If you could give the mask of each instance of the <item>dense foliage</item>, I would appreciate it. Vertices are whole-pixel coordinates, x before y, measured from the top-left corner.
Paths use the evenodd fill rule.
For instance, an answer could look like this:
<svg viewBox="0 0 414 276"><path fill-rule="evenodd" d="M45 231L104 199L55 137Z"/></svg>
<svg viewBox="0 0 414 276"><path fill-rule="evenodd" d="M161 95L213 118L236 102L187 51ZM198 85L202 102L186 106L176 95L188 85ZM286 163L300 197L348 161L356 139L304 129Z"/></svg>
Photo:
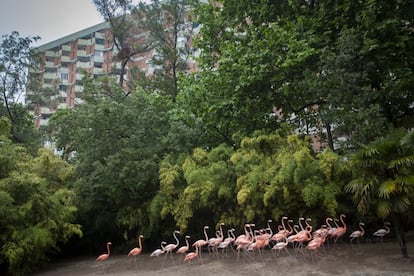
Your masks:
<svg viewBox="0 0 414 276"><path fill-rule="evenodd" d="M414 47L413 6L410 1L262 1L240 0L220 1L215 5L205 4L196 8L190 17L201 30L190 39L197 52L197 72L187 72L181 64L186 53L179 51L176 44L182 21L181 7L194 1L160 1L152 8L145 6L148 20L145 25L139 17L127 23L128 32L114 30L121 51L132 41L122 35L134 35L134 30L151 29L151 45L161 47L155 62L163 67L153 78L143 80L141 76L127 85L108 76L96 80L85 73L82 107L55 112L50 121L49 133L62 153L63 161L44 150L29 155L25 148L10 139L9 120L1 119L0 199L3 205L1 220L1 263L13 272L26 272L74 234L80 235L80 224L85 235L76 244L79 254L92 250L111 239L116 249L136 243L136 233L144 234L147 246L170 234L175 229L200 235L203 225L216 226L220 221L238 229L249 220L263 226L268 219L278 220L283 214L292 217L309 216L316 227L327 217L346 212L349 224L357 225L360 219L371 225L383 219L392 219L403 253L407 257L404 234L414 223L408 214L413 210L413 164L414 58L411 52ZM128 1L95 0L97 7L116 23L130 12L140 13ZM167 7L176 28L163 34L155 15ZM29 253L36 257L20 265ZM133 56L123 56L125 62Z"/></svg>
<svg viewBox="0 0 414 276"><path fill-rule="evenodd" d="M0 200L1 204L0 227L0 268L6 267L14 275L27 275L38 265L48 259L48 255L59 253L59 245L68 241L72 235L82 235L81 226L73 223L77 209L73 202L74 192L67 186L74 178L74 168L48 150L40 149L36 157L31 156L24 147L15 144L7 137L10 136L10 122L4 116L0 120L0 176Z"/></svg>
<svg viewBox="0 0 414 276"><path fill-rule="evenodd" d="M121 87L112 85L110 81L85 80L85 106L59 114L53 120L54 136L62 147L76 151L77 172L80 177L75 186L87 233L97 241L87 239L87 243L103 242L108 236L117 241L128 240L139 232L144 234L148 243L158 235L167 235L177 226L183 231L199 232L203 224L216 224L221 221L238 226L249 220L263 223L270 218L277 219L284 214L313 216L316 224L326 216L342 212L351 212L350 219L370 217L363 213L355 215L358 206L354 206L350 196L357 190L344 190L344 186L358 176L351 173L353 157L349 153L399 127L407 129L412 126L412 79L413 59L409 52L413 45L411 19L407 10L412 9L408 2L402 1L360 3L349 1L340 4L332 1L302 2L227 1L217 5L202 5L196 9L195 24L201 24L200 34L194 36L194 45L201 50L197 59L199 70L193 74L183 71L179 74L173 98L161 88L166 82L160 81L157 86L148 85L148 81L135 81L136 90L127 98ZM159 37L159 23L150 16L145 28L154 28L152 39ZM174 5L182 5L182 1L168 1L170 12ZM145 10L150 15L159 11L156 7ZM412 176L412 166L404 171ZM163 60L171 66L171 59ZM89 217L97 218L89 224Z"/></svg>

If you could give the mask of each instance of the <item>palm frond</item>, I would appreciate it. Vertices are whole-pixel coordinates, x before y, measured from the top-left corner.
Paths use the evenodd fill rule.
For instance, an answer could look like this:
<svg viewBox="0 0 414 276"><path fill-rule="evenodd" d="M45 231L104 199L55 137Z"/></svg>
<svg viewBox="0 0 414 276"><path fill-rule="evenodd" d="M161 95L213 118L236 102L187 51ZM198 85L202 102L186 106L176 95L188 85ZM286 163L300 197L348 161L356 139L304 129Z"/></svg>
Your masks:
<svg viewBox="0 0 414 276"><path fill-rule="evenodd" d="M381 183L378 188L378 194L380 198L389 199L391 194L397 191L397 186L398 186L395 180L391 180L391 179Z"/></svg>
<svg viewBox="0 0 414 276"><path fill-rule="evenodd" d="M401 158L390 161L388 167L390 169L395 169L397 170L403 168L410 168L414 167L414 155L409 155L411 156L406 156Z"/></svg>
<svg viewBox="0 0 414 276"><path fill-rule="evenodd" d="M388 217L391 212L392 208L392 205L390 201L384 200L379 200L377 207L377 214L380 218L384 218Z"/></svg>
<svg viewBox="0 0 414 276"><path fill-rule="evenodd" d="M393 206L394 212L401 213L406 212L411 204L410 199L409 201L408 197L399 197L395 199L392 204Z"/></svg>

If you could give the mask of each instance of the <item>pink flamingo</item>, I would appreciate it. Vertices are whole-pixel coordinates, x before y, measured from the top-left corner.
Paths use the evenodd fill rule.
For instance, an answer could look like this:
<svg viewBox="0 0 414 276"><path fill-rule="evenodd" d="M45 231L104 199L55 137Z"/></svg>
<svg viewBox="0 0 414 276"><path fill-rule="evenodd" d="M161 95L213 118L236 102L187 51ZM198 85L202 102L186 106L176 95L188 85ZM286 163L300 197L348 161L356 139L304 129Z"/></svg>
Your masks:
<svg viewBox="0 0 414 276"><path fill-rule="evenodd" d="M372 235L379 237L381 241L382 243L383 241L383 237L388 234L390 233L390 227L389 229L390 223L388 222L384 222L384 228L386 229L380 229L373 233L375 234Z"/></svg>
<svg viewBox="0 0 414 276"><path fill-rule="evenodd" d="M360 222L359 225L360 230L357 230L351 233L349 236L351 244L352 244L352 242L356 237L358 244L359 242L359 238L363 237L365 233L364 227L362 226L366 225L362 222Z"/></svg>
<svg viewBox="0 0 414 276"><path fill-rule="evenodd" d="M184 262L190 262L194 259L198 257L199 251L199 246L195 246L196 251L195 252L191 252L187 254L186 255L184 259ZM200 261L202 262L201 258Z"/></svg>
<svg viewBox="0 0 414 276"><path fill-rule="evenodd" d="M341 214L340 216L340 220L343 226L341 227L337 227L337 228L333 235L334 239L334 244L336 244L337 240L343 236L346 232L347 230L347 226L345 222L344 223L345 214Z"/></svg>
<svg viewBox="0 0 414 276"><path fill-rule="evenodd" d="M216 238L211 238L209 241L208 247L210 248L210 247L212 248L212 252L215 252L217 255L218 251L217 248L219 245L223 240L224 236L222 228L225 224L224 223L220 223L219 230L218 234Z"/></svg>
<svg viewBox="0 0 414 276"><path fill-rule="evenodd" d="M165 249L164 246L166 243L167 242L163 241L161 243L161 248L159 249L154 250L150 255L150 257L158 257L162 254L165 253Z"/></svg>
<svg viewBox="0 0 414 276"><path fill-rule="evenodd" d="M284 238L284 242L282 241L277 242L272 248L272 250L278 251L277 252L277 256L279 256L281 250L285 250L289 256L290 254L288 250L287 251L288 241L286 235Z"/></svg>
<svg viewBox="0 0 414 276"><path fill-rule="evenodd" d="M209 226L204 226L203 231L205 236L205 240L201 239L194 242L192 246L197 248L198 246L199 250L196 256L199 256L201 260L202 259L201 254L201 247L202 247L208 244L208 240L207 229L209 229Z"/></svg>
<svg viewBox="0 0 414 276"><path fill-rule="evenodd" d="M107 242L107 253L105 254L101 254L101 255L97 257L96 262L101 262L109 258L110 254L110 245L112 245L112 243L111 242Z"/></svg>
<svg viewBox="0 0 414 276"><path fill-rule="evenodd" d="M176 243L174 244L168 244L164 247L164 251L166 252L164 259L170 254L170 255L172 259L172 251L176 249L177 248L179 244L178 236L176 235L181 233L177 230L176 229L173 233L173 236L176 241Z"/></svg>
<svg viewBox="0 0 414 276"><path fill-rule="evenodd" d="M139 247L136 247L129 251L128 256L134 256L134 257L138 255L142 252L142 248L141 239L144 237L141 235L138 236L138 241Z"/></svg>
<svg viewBox="0 0 414 276"><path fill-rule="evenodd" d="M322 233L322 236L320 236L316 237L310 241L306 247L307 250L312 250L310 251L311 253L312 261L313 263L314 259L313 255L316 254L317 250L324 244L326 240L327 232Z"/></svg>
<svg viewBox="0 0 414 276"><path fill-rule="evenodd" d="M101 254L101 255L97 257L96 262L101 263L103 262L101 261L104 261L109 258L110 254L110 245L112 244L111 242L107 242L107 253L105 254ZM103 268L101 268L103 274L105 274L105 271L104 273Z"/></svg>
<svg viewBox="0 0 414 276"><path fill-rule="evenodd" d="M219 244L218 248L223 249L223 253L227 251L227 248L233 244L235 240L234 232L235 230L234 228L227 230L228 236L224 241ZM233 246L232 249L234 250Z"/></svg>
<svg viewBox="0 0 414 276"><path fill-rule="evenodd" d="M189 244L188 239L191 237L187 235L185 237L186 245L179 248L179 249L175 252L179 254L183 254L186 253L189 249Z"/></svg>

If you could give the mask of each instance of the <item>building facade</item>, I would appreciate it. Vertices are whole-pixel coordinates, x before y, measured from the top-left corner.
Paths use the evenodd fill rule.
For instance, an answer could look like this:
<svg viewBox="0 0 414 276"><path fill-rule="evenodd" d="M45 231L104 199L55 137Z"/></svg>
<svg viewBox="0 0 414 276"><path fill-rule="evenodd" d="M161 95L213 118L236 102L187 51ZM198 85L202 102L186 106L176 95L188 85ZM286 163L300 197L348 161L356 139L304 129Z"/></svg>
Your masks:
<svg viewBox="0 0 414 276"><path fill-rule="evenodd" d="M112 42L112 34L109 22L104 22L37 47L40 54L40 62L36 73L42 89L51 91L51 102L44 106L38 105L34 107L34 111L35 125L38 127L46 125L50 116L58 109L68 108L72 108L82 103L81 94L84 88L82 82L85 72L97 77L109 74L116 76L121 68L121 63L116 61L113 57L117 54ZM135 66L146 74L150 74L153 70L150 61L152 56L151 53L143 53L134 57L133 61ZM124 79L129 79L129 73L127 69ZM28 94L35 92L27 91Z"/></svg>

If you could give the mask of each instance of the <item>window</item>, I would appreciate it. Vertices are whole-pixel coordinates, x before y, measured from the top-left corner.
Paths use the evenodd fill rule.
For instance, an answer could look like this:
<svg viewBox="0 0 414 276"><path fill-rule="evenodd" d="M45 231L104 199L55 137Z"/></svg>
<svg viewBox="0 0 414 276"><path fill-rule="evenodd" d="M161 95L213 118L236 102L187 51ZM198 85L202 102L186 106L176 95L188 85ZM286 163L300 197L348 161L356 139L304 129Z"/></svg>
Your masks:
<svg viewBox="0 0 414 276"><path fill-rule="evenodd" d="M59 90L66 92L67 92L67 86L65 85L60 85L59 88Z"/></svg>
<svg viewBox="0 0 414 276"><path fill-rule="evenodd" d="M61 73L61 80L68 80L68 73Z"/></svg>
<svg viewBox="0 0 414 276"><path fill-rule="evenodd" d="M99 50L95 50L94 55L95 56L99 57L103 57L104 54L103 51Z"/></svg>

